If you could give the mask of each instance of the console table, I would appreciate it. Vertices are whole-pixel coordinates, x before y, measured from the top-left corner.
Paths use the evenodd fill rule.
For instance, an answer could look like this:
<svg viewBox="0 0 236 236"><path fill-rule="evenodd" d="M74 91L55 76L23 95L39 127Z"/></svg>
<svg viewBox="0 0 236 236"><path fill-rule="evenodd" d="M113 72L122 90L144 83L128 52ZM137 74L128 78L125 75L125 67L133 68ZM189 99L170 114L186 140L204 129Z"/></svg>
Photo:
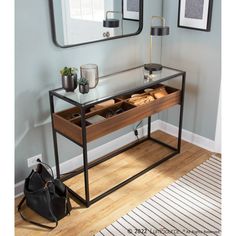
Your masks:
<svg viewBox="0 0 236 236"><path fill-rule="evenodd" d="M178 154L181 149L181 139L183 115L185 83L186 72L168 67L163 67L162 71L153 72L152 77L148 79L145 78L145 71L143 66L133 68L109 75L100 78L98 86L94 89L91 89L88 94L80 94L79 91L71 92L67 92L61 88L49 91L53 138L57 178L64 180L73 177L83 172L84 176L85 199L69 188L69 192L72 199L78 203L82 203L88 207L99 200L145 173ZM89 182L89 177L88 170L101 163L147 140L151 140L170 149L172 152L160 160L131 177L106 191L93 199L90 199ZM148 117L148 129L147 136L113 152L92 162L88 163L88 155L87 144L92 141L115 131L142 120ZM151 115L162 111L179 104L180 109L179 116L179 130L177 140L177 146L175 147L156 139L151 136ZM60 173L60 166L57 139L57 133L63 136L78 145L83 149L83 167L67 175L64 179ZM161 84L173 79L180 79L180 89L175 88L165 85L168 95L140 106L135 106L129 103L129 99L133 93L143 93L146 88L158 88ZM72 105L74 107L61 111L55 111L54 99L56 98ZM114 98L115 104L108 107L97 110L90 109L95 105ZM106 119L94 124L87 121L88 117L92 117L96 115L102 116ZM122 112L114 115L108 118L104 115L108 110L117 109L122 107Z"/></svg>

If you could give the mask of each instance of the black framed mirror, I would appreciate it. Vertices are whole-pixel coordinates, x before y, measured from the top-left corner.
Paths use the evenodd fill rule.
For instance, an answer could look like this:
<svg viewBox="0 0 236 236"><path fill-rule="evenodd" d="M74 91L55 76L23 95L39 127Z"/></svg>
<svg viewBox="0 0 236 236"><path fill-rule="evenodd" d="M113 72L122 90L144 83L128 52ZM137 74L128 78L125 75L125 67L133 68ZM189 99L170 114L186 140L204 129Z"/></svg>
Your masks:
<svg viewBox="0 0 236 236"><path fill-rule="evenodd" d="M116 39L126 37L137 35L142 31L143 25L143 0L49 0L51 22L53 42L59 47L64 48L72 47L97 42Z"/></svg>

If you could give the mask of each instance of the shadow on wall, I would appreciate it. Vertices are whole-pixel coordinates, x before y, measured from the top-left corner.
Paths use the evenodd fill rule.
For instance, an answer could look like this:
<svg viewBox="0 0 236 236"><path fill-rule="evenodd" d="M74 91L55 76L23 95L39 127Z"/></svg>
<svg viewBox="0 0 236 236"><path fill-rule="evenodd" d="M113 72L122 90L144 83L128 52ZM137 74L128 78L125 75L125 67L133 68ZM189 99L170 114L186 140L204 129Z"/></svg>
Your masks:
<svg viewBox="0 0 236 236"><path fill-rule="evenodd" d="M17 95L15 103L15 127L18 127L15 130L15 158L22 161L16 161L17 169L15 179L16 177L16 182L20 181L25 178L28 174L27 163L27 158L34 156L42 153L44 160L49 161L46 153L43 153L45 150L52 155L52 149L50 148L52 145L52 141L50 141L51 136L51 127L50 123L46 125L42 124L50 122L50 117L49 100L48 91L43 91L39 94L35 92L27 92L29 91ZM46 142L50 142L50 144L49 146ZM39 115L40 113L40 119L38 119ZM33 103L36 106L32 106ZM31 101L35 100L36 102Z"/></svg>
<svg viewBox="0 0 236 236"><path fill-rule="evenodd" d="M29 173L30 169L29 170L27 174L27 159L32 156L36 155L36 151L37 150L42 150L43 144L41 143L36 142L34 146L28 145L33 142L31 141L36 141L36 139L40 136L41 136L41 140L43 140L41 130L38 128L29 128L21 137L17 139L15 146L15 153L17 153L17 157L15 158L19 158L22 161L18 162L17 161L17 166L14 167L18 169L17 170L15 177L17 183L18 182L24 179ZM39 155L42 151L37 152Z"/></svg>
<svg viewBox="0 0 236 236"><path fill-rule="evenodd" d="M17 146L21 141L24 137L34 125L33 123L34 123L32 115L32 110L30 105L30 101L32 97L36 96L37 95L32 92L24 92L17 96L15 104L15 127L17 127L17 129L15 131L15 146ZM24 117L31 117L31 119L25 120ZM22 105L23 103L23 107Z"/></svg>
<svg viewBox="0 0 236 236"><path fill-rule="evenodd" d="M18 161L16 166L17 170L15 178L16 183L23 180L29 174L32 167L27 168L27 159L38 154L42 154L43 161L51 165L51 166L55 166L54 158L53 141L52 137L51 124L47 124L42 126L36 127L31 127L25 135L20 139L16 145L15 150L17 154L16 158L20 158L20 162ZM59 136L58 139L58 144L60 152L61 157L69 159L76 156L80 153L79 148L72 143L66 140ZM29 145L33 143L35 145Z"/></svg>
<svg viewBox="0 0 236 236"><path fill-rule="evenodd" d="M48 92L44 91L39 94L39 96L37 93L38 98L36 98L37 102L37 107L32 107L31 101L32 97L36 97L36 93L31 92L23 93L18 96L17 97L15 105L15 109L16 117L15 124L18 129L16 130L15 137L15 146L18 146L27 134L31 129L36 128L47 122L47 123L50 122L50 114ZM37 110L40 115L40 119L37 118L37 114L34 114L34 110ZM24 117L28 117L28 120L23 120ZM24 104L23 106L21 105Z"/></svg>

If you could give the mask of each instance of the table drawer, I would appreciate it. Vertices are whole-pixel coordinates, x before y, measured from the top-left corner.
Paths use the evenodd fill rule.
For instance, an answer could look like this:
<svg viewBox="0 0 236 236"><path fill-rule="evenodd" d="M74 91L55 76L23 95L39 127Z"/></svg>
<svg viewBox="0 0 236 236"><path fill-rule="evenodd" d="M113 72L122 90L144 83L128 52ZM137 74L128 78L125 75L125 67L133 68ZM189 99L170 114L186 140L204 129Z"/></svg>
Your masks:
<svg viewBox="0 0 236 236"><path fill-rule="evenodd" d="M97 123L93 124L86 122L86 128L87 142L90 142L96 139L139 121L145 118L154 114L162 111L180 103L181 101L181 91L177 89L171 87L165 86L168 95L150 102L146 104L139 106L135 106L127 102L127 97L122 101L118 102L112 106L99 110L91 112L89 110L86 114L86 119L90 118L97 115L105 119ZM58 113L54 113L53 116L54 126L57 131L62 134L80 144L82 144L82 133L81 122L79 114L79 108L73 108ZM74 115L70 116L71 111L76 112L76 116ZM118 114L115 113L119 110Z"/></svg>

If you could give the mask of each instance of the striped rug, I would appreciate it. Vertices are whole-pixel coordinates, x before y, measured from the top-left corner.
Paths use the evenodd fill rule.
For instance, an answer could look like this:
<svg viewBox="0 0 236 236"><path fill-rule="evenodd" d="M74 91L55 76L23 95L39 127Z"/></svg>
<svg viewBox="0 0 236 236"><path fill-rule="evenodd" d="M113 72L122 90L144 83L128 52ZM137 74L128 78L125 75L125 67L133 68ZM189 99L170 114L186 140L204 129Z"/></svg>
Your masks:
<svg viewBox="0 0 236 236"><path fill-rule="evenodd" d="M192 235L200 236L204 235L206 236L221 235L221 160L218 158L213 156L202 164L194 169L184 176L151 198L144 202L109 226L97 233L96 236L115 236L148 235L177 235L175 236L183 235L187 236Z"/></svg>

